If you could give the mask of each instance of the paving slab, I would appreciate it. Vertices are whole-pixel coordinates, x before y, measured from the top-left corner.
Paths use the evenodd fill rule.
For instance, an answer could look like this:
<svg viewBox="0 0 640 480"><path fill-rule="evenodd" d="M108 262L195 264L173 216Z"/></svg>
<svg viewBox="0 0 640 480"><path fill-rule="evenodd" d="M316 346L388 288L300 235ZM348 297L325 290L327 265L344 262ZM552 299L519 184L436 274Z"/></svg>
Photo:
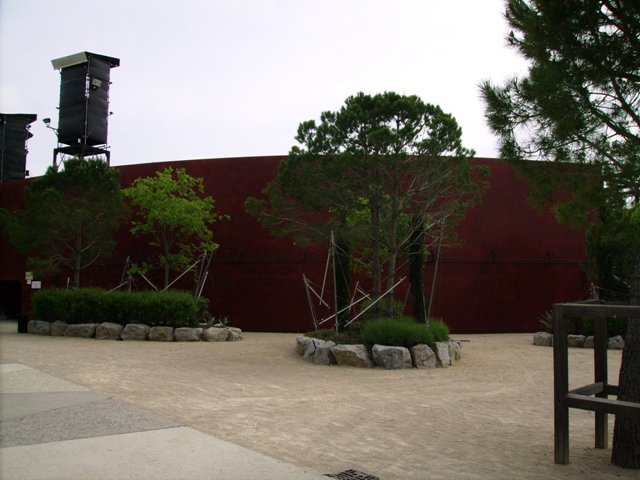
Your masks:
<svg viewBox="0 0 640 480"><path fill-rule="evenodd" d="M139 407L122 402L3 357L0 365L0 480L115 479L156 479L285 480L315 480L328 478L315 472L303 469L179 424Z"/></svg>
<svg viewBox="0 0 640 480"><path fill-rule="evenodd" d="M137 479L172 480L320 480L328 478L210 436L188 427L177 427L166 429L49 443L4 448L0 450L1 458L0 477L7 480L87 480L133 480Z"/></svg>

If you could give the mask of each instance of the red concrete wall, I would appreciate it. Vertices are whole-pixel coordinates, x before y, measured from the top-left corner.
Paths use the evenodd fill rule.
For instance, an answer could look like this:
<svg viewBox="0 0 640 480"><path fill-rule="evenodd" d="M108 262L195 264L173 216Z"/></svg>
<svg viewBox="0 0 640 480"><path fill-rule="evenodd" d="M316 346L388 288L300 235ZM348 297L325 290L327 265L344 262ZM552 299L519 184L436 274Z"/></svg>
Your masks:
<svg viewBox="0 0 640 480"><path fill-rule="evenodd" d="M588 284L579 264L584 260L583 234L558 224L551 214L534 211L527 202L527 184L506 164L490 159L476 159L491 168L490 186L481 204L470 210L457 229L464 246L442 250L439 262L432 314L443 319L455 333L538 331L541 326L536 319L556 302L582 299ZM244 211L244 200L250 196L260 196L263 188L275 177L279 163L285 156L180 161L117 167L125 188L137 178L152 175L168 166L185 169L189 175L204 178L205 193L215 198L217 210L232 217L214 224L214 238L220 244L203 295L210 299L212 315L229 317L232 324L246 330L261 331L305 331L314 328L302 278L303 274L318 285L322 283L325 268L326 248L318 247L305 253L289 240L271 237L257 220ZM112 288L119 284L127 255L136 263L146 259L148 250L143 239L132 239L124 225L118 234L119 246L111 263L86 272L82 277L83 286L96 285ZM25 258L19 257L3 236L0 240L0 280L24 280ZM10 209L19 208L23 190L28 181L0 183L0 206ZM435 264L431 261L427 265L425 276L425 296L429 298ZM29 311L29 290L24 286L23 311ZM46 280L43 285L64 284L66 276L55 280ZM406 285L400 285L396 298L405 299ZM331 313L328 308L317 308L321 318ZM138 280L138 286L146 288L144 281ZM332 295L326 291L325 298L330 301ZM159 276L152 276L153 280L161 283ZM181 286L190 287L186 279Z"/></svg>

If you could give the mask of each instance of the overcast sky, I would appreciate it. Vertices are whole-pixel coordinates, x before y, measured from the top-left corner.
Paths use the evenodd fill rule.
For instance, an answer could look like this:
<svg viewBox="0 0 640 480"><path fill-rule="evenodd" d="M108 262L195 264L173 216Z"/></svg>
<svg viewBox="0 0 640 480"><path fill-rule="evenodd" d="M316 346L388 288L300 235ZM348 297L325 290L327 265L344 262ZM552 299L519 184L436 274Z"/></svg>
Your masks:
<svg viewBox="0 0 640 480"><path fill-rule="evenodd" d="M418 96L452 114L462 127L464 146L476 150L478 156L496 157L496 142L486 126L477 84L484 78L498 82L526 70L525 62L504 44L509 29L503 17L504 0L84 0L0 0L0 113L36 113L39 120L32 125L27 166L31 176L42 175L51 163L57 137L40 121L48 116L57 127L60 77L50 60L85 51L120 58L120 66L111 70L109 140L112 166L189 159L274 155L286 155L295 142L296 127L304 120L318 119L322 111L339 109L347 97L361 91L372 94L388 91Z"/></svg>

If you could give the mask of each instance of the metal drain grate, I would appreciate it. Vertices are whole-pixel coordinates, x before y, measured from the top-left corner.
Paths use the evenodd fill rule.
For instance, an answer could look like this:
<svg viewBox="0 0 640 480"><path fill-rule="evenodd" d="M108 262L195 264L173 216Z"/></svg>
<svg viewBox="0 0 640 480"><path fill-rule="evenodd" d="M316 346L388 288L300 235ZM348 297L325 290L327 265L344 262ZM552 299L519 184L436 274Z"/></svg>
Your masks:
<svg viewBox="0 0 640 480"><path fill-rule="evenodd" d="M342 480L380 480L379 477L367 474L356 470L351 469L335 474L329 474L325 475L325 476Z"/></svg>

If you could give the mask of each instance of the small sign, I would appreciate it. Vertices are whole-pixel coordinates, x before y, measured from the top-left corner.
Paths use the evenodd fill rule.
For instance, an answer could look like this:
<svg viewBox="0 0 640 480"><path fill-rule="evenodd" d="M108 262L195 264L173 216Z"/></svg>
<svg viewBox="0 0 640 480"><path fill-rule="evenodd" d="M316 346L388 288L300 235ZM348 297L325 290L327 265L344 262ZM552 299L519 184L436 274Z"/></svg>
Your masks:
<svg viewBox="0 0 640 480"><path fill-rule="evenodd" d="M41 289L41 281L32 281L31 283L32 289Z"/></svg>
<svg viewBox="0 0 640 480"><path fill-rule="evenodd" d="M28 282L29 281L33 280L33 272L25 272L25 278Z"/></svg>

